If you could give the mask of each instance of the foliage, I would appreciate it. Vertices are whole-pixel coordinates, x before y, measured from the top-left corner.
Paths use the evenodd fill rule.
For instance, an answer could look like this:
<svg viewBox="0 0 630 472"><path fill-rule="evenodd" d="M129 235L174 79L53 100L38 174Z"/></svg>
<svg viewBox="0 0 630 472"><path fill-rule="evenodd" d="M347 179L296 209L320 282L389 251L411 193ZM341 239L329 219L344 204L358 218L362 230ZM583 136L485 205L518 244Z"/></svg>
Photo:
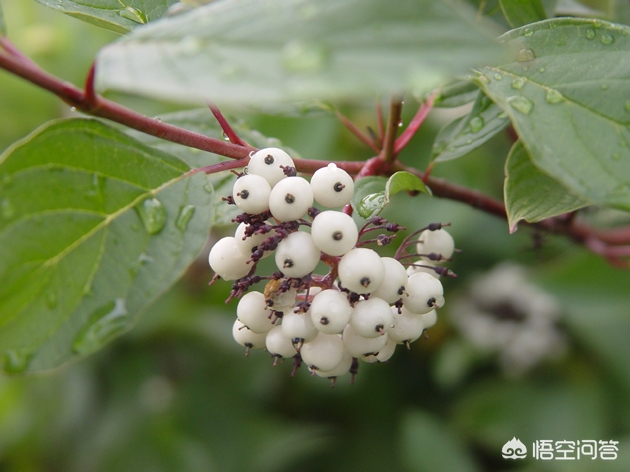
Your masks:
<svg viewBox="0 0 630 472"><path fill-rule="evenodd" d="M619 460L597 464L599 470L628 470L630 430L630 385L628 271L606 263L627 264L630 199L630 113L629 86L630 4L622 2L404 0L400 2L344 0L250 2L242 0L199 2L95 0L90 2L39 0L33 3L4 1L0 10L0 66L13 74L0 74L0 367L8 374L0 379L0 468L11 471L28 470L319 470L569 470L561 461L506 464L500 457L501 446L515 435L528 445L538 439L619 439ZM449 222L460 253L449 266L459 277L444 283L455 298L465 299L478 274L509 258L529 267L529 276L562 306L561 330L569 341L567 354L516 379L506 379L491 353L474 348L449 321L450 300L426 340L386 365L363 366L353 387L340 380L334 390L304 375L290 378L287 365L272 368L265 355L243 359L229 340L234 307L223 303L230 287L218 284L209 289L208 245L224 233L235 212L223 202L235 177L226 169L251 149L233 144L210 110L197 108L209 99L219 104L234 132L253 148L275 146L288 149L304 173L312 173L316 160L341 161L359 177L353 206L361 218L377 213L412 230L434 221ZM40 81L37 89L15 76L43 78L33 66L20 75L12 65L25 59L10 51L13 44L54 74L79 85L96 56L95 89L144 114L142 118L72 93L72 85L53 90ZM169 125L201 135L200 141L176 142L160 133ZM362 143L340 130L338 117L354 122ZM370 111L376 98L379 109L390 106L384 123ZM60 105L40 89L53 91L79 111ZM389 143L377 157L396 163L387 169L370 158ZM61 366L48 375L14 375ZM584 460L571 463L571 470L590 470ZM399 131L395 107L404 100Z"/></svg>

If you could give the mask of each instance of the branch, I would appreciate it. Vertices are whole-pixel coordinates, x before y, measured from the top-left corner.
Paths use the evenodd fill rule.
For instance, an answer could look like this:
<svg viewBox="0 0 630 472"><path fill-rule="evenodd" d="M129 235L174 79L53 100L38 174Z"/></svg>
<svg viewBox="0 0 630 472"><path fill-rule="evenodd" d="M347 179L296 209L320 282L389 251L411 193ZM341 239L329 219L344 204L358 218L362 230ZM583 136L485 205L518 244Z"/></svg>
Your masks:
<svg viewBox="0 0 630 472"><path fill-rule="evenodd" d="M65 102L83 113L107 119L156 137L235 159L239 159L248 156L251 149L180 128L143 115L90 92L89 84L87 92L44 71L29 60L24 59L23 55L17 51L5 37L1 45L6 53L0 52L0 67L56 95ZM89 74L87 84L91 83Z"/></svg>
<svg viewBox="0 0 630 472"><path fill-rule="evenodd" d="M402 134L398 138L395 143L394 151L395 155L401 152L415 135L433 107L433 103L437 95L437 90L428 97L426 102L421 105L416 114Z"/></svg>
<svg viewBox="0 0 630 472"><path fill-rule="evenodd" d="M349 119L343 115L338 111L336 111L336 115L340 122L360 140L369 147L377 153L381 151L373 139L366 135L353 123Z"/></svg>
<svg viewBox="0 0 630 472"><path fill-rule="evenodd" d="M237 135L239 134L236 133L215 104L209 102L209 107L215 118L219 124L223 131L225 135L231 143L249 148L250 152L255 149L250 146Z"/></svg>
<svg viewBox="0 0 630 472"><path fill-rule="evenodd" d="M396 159L397 154L395 150L395 143L401 121L402 101L400 98L392 98L390 102L388 118L387 124L385 130L385 135L383 141L383 148L380 155L381 158L385 163L390 164Z"/></svg>

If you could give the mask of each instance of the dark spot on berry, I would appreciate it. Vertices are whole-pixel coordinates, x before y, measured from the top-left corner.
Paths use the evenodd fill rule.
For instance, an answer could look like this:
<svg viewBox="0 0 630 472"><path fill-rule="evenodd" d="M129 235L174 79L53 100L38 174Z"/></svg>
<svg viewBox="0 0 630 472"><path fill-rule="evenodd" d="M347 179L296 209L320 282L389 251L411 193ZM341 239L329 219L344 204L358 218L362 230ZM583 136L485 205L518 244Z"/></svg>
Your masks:
<svg viewBox="0 0 630 472"><path fill-rule="evenodd" d="M242 190L241 192L237 193L237 196L241 197L243 199L247 199L249 196L249 191L247 190Z"/></svg>
<svg viewBox="0 0 630 472"><path fill-rule="evenodd" d="M274 303L273 299L269 298L265 300L266 304L268 307L272 307L274 304Z"/></svg>
<svg viewBox="0 0 630 472"><path fill-rule="evenodd" d="M360 283L363 287L367 287L370 285L371 281L369 277L364 277L360 279Z"/></svg>
<svg viewBox="0 0 630 472"><path fill-rule="evenodd" d="M257 251L258 247L259 246L254 246L253 248L252 246L251 252L253 253Z"/></svg>
<svg viewBox="0 0 630 472"><path fill-rule="evenodd" d="M320 319L320 323L324 325L328 325L330 321L329 320L328 318L324 316Z"/></svg>
<svg viewBox="0 0 630 472"><path fill-rule="evenodd" d="M250 349L254 348L253 347L253 344L251 343L245 343L244 346Z"/></svg>
<svg viewBox="0 0 630 472"><path fill-rule="evenodd" d="M384 326L383 324L379 324L375 326L375 331L380 333L383 334L384 330Z"/></svg>
<svg viewBox="0 0 630 472"><path fill-rule="evenodd" d="M285 259L284 261L283 268L289 268L293 267L294 263L292 260L293 259Z"/></svg>
<svg viewBox="0 0 630 472"><path fill-rule="evenodd" d="M340 231L336 231L332 234L332 238L336 241L340 241L343 237L343 233Z"/></svg>
<svg viewBox="0 0 630 472"><path fill-rule="evenodd" d="M427 304L429 307L433 307L435 305L436 299L433 297L427 300Z"/></svg>
<svg viewBox="0 0 630 472"><path fill-rule="evenodd" d="M285 199L286 203L291 204L295 202L295 197L291 194L287 194L285 197Z"/></svg>
<svg viewBox="0 0 630 472"><path fill-rule="evenodd" d="M403 295L404 291L405 291L405 287L403 286L401 286L398 290L398 292L397 290L398 295Z"/></svg>
<svg viewBox="0 0 630 472"><path fill-rule="evenodd" d="M341 183L342 182L338 182L334 184L333 189L337 192L341 192L345 187L346 186Z"/></svg>
<svg viewBox="0 0 630 472"><path fill-rule="evenodd" d="M272 165L274 162L275 161L273 156L270 154L268 154L264 159L265 164L270 165Z"/></svg>

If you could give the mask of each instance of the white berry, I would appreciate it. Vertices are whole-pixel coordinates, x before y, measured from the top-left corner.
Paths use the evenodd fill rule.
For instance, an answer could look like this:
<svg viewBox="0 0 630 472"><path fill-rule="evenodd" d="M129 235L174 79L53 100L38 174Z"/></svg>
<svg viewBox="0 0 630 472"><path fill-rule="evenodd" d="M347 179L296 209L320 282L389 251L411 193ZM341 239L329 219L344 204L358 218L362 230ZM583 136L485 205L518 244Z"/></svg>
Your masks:
<svg viewBox="0 0 630 472"><path fill-rule="evenodd" d="M264 295L259 292L253 291L245 294L240 300L237 306L237 318L252 331L259 334L268 332L274 325L272 322L273 317L271 312L267 307Z"/></svg>
<svg viewBox="0 0 630 472"><path fill-rule="evenodd" d="M275 255L275 261L278 268L286 277L297 278L303 277L311 273L315 268L319 262L321 253L314 243L312 237L309 233L298 231L291 234L279 243Z"/></svg>
<svg viewBox="0 0 630 472"><path fill-rule="evenodd" d="M233 188L233 199L239 209L246 213L253 214L258 214L263 212L269 208L268 204L271 191L271 187L263 177L256 175L244 175L235 181Z"/></svg>
<svg viewBox="0 0 630 472"><path fill-rule="evenodd" d="M297 220L305 216L308 210L313 204L313 195L311 187L308 181L304 178L295 176L296 177L288 177L277 183L273 188L269 196L269 208L274 218L281 222L287 222Z"/></svg>
<svg viewBox="0 0 630 472"><path fill-rule="evenodd" d="M338 168L335 164L331 163L326 167L318 169L313 175L311 179L311 183L315 200L321 205L325 207L332 208L340 207L350 202L354 192L354 183L349 174L342 169Z"/></svg>
<svg viewBox="0 0 630 472"><path fill-rule="evenodd" d="M436 310L432 310L427 313L420 315L419 315L422 319L425 329L431 327L435 325L437 321L437 314Z"/></svg>
<svg viewBox="0 0 630 472"><path fill-rule="evenodd" d="M361 336L356 333L349 323L344 330L342 336L343 342L348 352L354 357L361 358L359 357L377 354L385 345L388 339L387 334L374 338L366 338Z"/></svg>
<svg viewBox="0 0 630 472"><path fill-rule="evenodd" d="M403 307L399 315L397 308L393 307L392 311L394 318L395 325L388 332L388 338L398 343L409 343L413 342L419 338L425 329L423 318L424 315L419 315L411 313Z"/></svg>
<svg viewBox="0 0 630 472"><path fill-rule="evenodd" d="M391 339L388 338L387 342L376 355L373 354L365 356L361 356L360 359L368 363L384 362L390 359L393 355L395 351L397 343Z"/></svg>
<svg viewBox="0 0 630 472"><path fill-rule="evenodd" d="M300 353L305 364L310 368L314 370L330 371L337 367L343 358L345 347L340 335L332 334L319 333L313 341L303 344Z"/></svg>
<svg viewBox="0 0 630 472"><path fill-rule="evenodd" d="M249 258L252 254L252 252L256 250L258 245L268 238L272 237L275 233L273 230L264 234L256 234L246 237L245 232L248 226L246 223L240 223L236 230L234 236L238 248L241 253ZM273 251L264 251L263 257L269 256Z"/></svg>
<svg viewBox="0 0 630 472"><path fill-rule="evenodd" d="M454 241L451 235L445 229L440 229L434 231L426 230L422 232L418 240L417 249L418 254L427 254L434 253L439 254L445 258L450 258L454 251ZM423 257L424 260L430 260L429 258Z"/></svg>
<svg viewBox="0 0 630 472"><path fill-rule="evenodd" d="M345 254L355 246L358 238L358 229L352 217L342 212L329 210L321 212L314 218L311 228L311 234L316 245L322 252L332 256L340 256Z"/></svg>
<svg viewBox="0 0 630 472"><path fill-rule="evenodd" d="M283 334L288 340L295 344L306 342L309 342L315 339L319 333L313 324L310 315L307 313L297 313L290 311L283 315L281 327Z"/></svg>
<svg viewBox="0 0 630 472"><path fill-rule="evenodd" d="M339 277L343 287L360 294L371 293L379 287L384 277L384 266L378 253L370 249L364 248L356 248L351 250L342 257L339 263L338 269Z"/></svg>
<svg viewBox="0 0 630 472"><path fill-rule="evenodd" d="M209 254L209 264L213 271L226 280L235 280L245 276L250 272L252 265L247 263L249 257L242 254L238 249L236 241L234 237L226 237L219 240L212 248Z"/></svg>
<svg viewBox="0 0 630 472"><path fill-rule="evenodd" d="M367 300L363 300L356 303L350 320L350 324L355 332L362 337L372 338L381 336L387 332L395 322L389 305L385 300L372 296Z"/></svg>
<svg viewBox="0 0 630 472"><path fill-rule="evenodd" d="M258 151L252 155L248 164L247 171L251 174L258 175L266 179L271 187L274 187L278 182L286 177L282 167L294 167L294 163L290 156L283 150L276 148L266 148Z"/></svg>
<svg viewBox="0 0 630 472"><path fill-rule="evenodd" d="M405 290L408 278L405 267L396 259L388 257L381 258L385 270L384 279L380 286L372 293L372 295L383 299L389 303L394 303L401 298Z"/></svg>
<svg viewBox="0 0 630 472"><path fill-rule="evenodd" d="M406 292L403 298L403 306L412 313L421 314L427 313L433 309L442 307L444 305L443 288L441 282L436 278L425 272L420 272L409 277Z"/></svg>
<svg viewBox="0 0 630 472"><path fill-rule="evenodd" d="M274 327L267 333L265 342L267 350L276 357L290 358L296 355L296 350L292 342L284 336L282 327L279 325Z"/></svg>
<svg viewBox="0 0 630 472"><path fill-rule="evenodd" d="M247 352L251 349L263 349L265 346L266 333L260 334L255 333L246 327L242 322L237 319L233 324L232 333L234 338L238 343L247 348Z"/></svg>
<svg viewBox="0 0 630 472"><path fill-rule="evenodd" d="M335 368L329 371L315 370L316 375L326 378L333 379L340 376L344 375L349 372L352 366L352 356L344 349L342 360L340 362Z"/></svg>
<svg viewBox="0 0 630 472"><path fill-rule="evenodd" d="M313 299L309 311L314 325L320 331L329 334L341 333L349 321L353 310L348 301L346 294L333 289L329 289L318 293Z"/></svg>

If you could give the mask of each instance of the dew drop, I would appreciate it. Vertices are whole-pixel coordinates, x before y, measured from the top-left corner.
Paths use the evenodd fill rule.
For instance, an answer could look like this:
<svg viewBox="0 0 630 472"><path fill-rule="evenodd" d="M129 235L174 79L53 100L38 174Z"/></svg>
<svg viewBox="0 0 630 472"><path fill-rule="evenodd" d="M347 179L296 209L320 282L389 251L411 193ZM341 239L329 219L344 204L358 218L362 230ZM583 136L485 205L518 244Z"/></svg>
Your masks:
<svg viewBox="0 0 630 472"><path fill-rule="evenodd" d="M514 89L519 90L522 88L526 81L524 77L518 77L511 82L511 87Z"/></svg>
<svg viewBox="0 0 630 472"><path fill-rule="evenodd" d="M603 34L600 38L600 42L605 45L609 45L613 43L614 41L614 37L611 35L607 33L605 34Z"/></svg>
<svg viewBox="0 0 630 472"><path fill-rule="evenodd" d="M544 73L545 71L545 67L542 67L538 69L539 73Z"/></svg>
<svg viewBox="0 0 630 472"><path fill-rule="evenodd" d="M33 351L26 349L9 349L4 353L3 359L4 371L8 373L13 373L15 374L24 372L28 367L33 356Z"/></svg>
<svg viewBox="0 0 630 472"><path fill-rule="evenodd" d="M45 299L47 307L50 309L54 309L57 306L58 302L58 298L57 293L53 291L49 291L46 295Z"/></svg>
<svg viewBox="0 0 630 472"><path fill-rule="evenodd" d="M483 128L484 124L484 120L481 116L477 116L473 118L472 118L469 125L472 133L476 133L480 131Z"/></svg>
<svg viewBox="0 0 630 472"><path fill-rule="evenodd" d="M166 212L162 203L157 198L145 199L141 204L140 204L135 207L145 228L149 234L158 234L163 228L166 221Z"/></svg>
<svg viewBox="0 0 630 472"><path fill-rule="evenodd" d="M589 40L591 40L595 38L596 34L595 30L591 28L589 28L586 32L586 38Z"/></svg>
<svg viewBox="0 0 630 472"><path fill-rule="evenodd" d="M104 197L105 178L97 174L93 174L91 185L86 194L85 194L87 198L102 201Z"/></svg>
<svg viewBox="0 0 630 472"><path fill-rule="evenodd" d="M129 272L132 277L135 277L142 266L149 264L154 261L154 258L150 256L143 252L138 257L131 265L129 268Z"/></svg>
<svg viewBox="0 0 630 472"><path fill-rule="evenodd" d="M128 6L120 11L119 9L118 15L122 17L130 20L140 24L144 24L148 22L146 18L141 11L137 9L130 6Z"/></svg>
<svg viewBox="0 0 630 472"><path fill-rule="evenodd" d="M504 111L503 111L497 115L497 117L503 119L508 117L508 114Z"/></svg>
<svg viewBox="0 0 630 472"><path fill-rule="evenodd" d="M528 48L529 49L522 49L517 53L517 57L516 58L518 62L525 62L533 60L536 56L533 50Z"/></svg>
<svg viewBox="0 0 630 472"><path fill-rule="evenodd" d="M128 324L131 318L127 311L124 299L119 298L114 301L110 302L94 311L90 316L87 324L77 335L73 341L72 346L73 351L78 354L86 354L97 350L108 341L116 335L123 331Z"/></svg>
<svg viewBox="0 0 630 472"><path fill-rule="evenodd" d="M204 191L205 191L210 194L212 194L214 191L213 185L207 184L203 186Z"/></svg>
<svg viewBox="0 0 630 472"><path fill-rule="evenodd" d="M73 106L73 107L70 108L71 113L72 112L76 112L77 110L77 108Z"/></svg>
<svg viewBox="0 0 630 472"><path fill-rule="evenodd" d="M526 28L524 31L523 35L527 37L532 36L534 32L535 31L531 28Z"/></svg>
<svg viewBox="0 0 630 472"><path fill-rule="evenodd" d="M195 205L187 205L182 207L176 221L176 227L180 229L181 231L185 231L189 222L193 215L195 211Z"/></svg>
<svg viewBox="0 0 630 472"><path fill-rule="evenodd" d="M14 206L8 198L4 198L0 204L0 214L1 214L3 218L8 219L12 218L14 216L15 212Z"/></svg>
<svg viewBox="0 0 630 472"><path fill-rule="evenodd" d="M523 114L528 115L532 110L534 105L532 101L522 96L515 96L508 98L508 103L516 110Z"/></svg>
<svg viewBox="0 0 630 472"><path fill-rule="evenodd" d="M293 40L284 45L282 52L282 63L284 68L290 72L301 73L312 73L322 70L327 64L329 56L328 52L325 46L319 43L299 40Z"/></svg>
<svg viewBox="0 0 630 472"><path fill-rule="evenodd" d="M495 73L493 77L494 77L495 80L502 80L503 76L501 74L497 73Z"/></svg>
<svg viewBox="0 0 630 472"><path fill-rule="evenodd" d="M553 89L548 89L546 93L545 99L547 103L553 104L557 104L563 101L563 97L562 93L557 90Z"/></svg>

